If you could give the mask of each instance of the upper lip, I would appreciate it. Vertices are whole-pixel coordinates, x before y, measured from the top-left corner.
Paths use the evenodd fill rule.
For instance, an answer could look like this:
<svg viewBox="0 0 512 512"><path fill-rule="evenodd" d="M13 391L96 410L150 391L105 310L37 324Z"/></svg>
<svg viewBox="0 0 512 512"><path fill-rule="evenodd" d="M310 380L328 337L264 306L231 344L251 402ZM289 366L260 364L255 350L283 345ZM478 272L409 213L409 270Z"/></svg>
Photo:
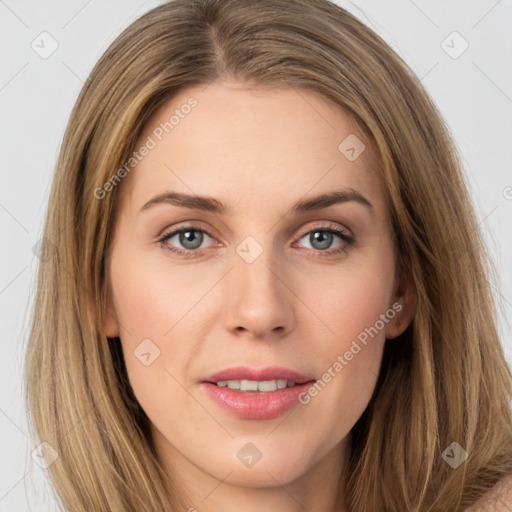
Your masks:
<svg viewBox="0 0 512 512"><path fill-rule="evenodd" d="M215 383L220 381L231 380L270 381L271 380L284 379L299 384L315 380L314 377L300 373L288 368L280 366L275 366L260 368L254 368L246 366L238 366L225 369L205 377L202 381L206 382Z"/></svg>

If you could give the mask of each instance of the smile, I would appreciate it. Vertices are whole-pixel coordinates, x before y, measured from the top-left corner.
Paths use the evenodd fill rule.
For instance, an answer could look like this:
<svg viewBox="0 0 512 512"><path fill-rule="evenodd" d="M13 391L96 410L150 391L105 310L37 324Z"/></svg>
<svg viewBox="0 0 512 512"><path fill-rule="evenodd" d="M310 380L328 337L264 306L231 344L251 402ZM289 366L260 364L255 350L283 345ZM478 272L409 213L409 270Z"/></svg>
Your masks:
<svg viewBox="0 0 512 512"><path fill-rule="evenodd" d="M259 369L247 367L236 367L227 369L207 377L201 382L201 386L209 399L224 411L236 417L243 419L270 419L278 417L291 409L299 403L298 399L300 394L307 391L314 383L316 379L308 375L301 374L290 369L278 366Z"/></svg>
<svg viewBox="0 0 512 512"><path fill-rule="evenodd" d="M220 387L227 387L230 389L245 391L273 392L277 389L283 389L295 386L295 382L288 381L285 379L276 379L274 380L259 381L251 380L229 380L219 381L215 384Z"/></svg>

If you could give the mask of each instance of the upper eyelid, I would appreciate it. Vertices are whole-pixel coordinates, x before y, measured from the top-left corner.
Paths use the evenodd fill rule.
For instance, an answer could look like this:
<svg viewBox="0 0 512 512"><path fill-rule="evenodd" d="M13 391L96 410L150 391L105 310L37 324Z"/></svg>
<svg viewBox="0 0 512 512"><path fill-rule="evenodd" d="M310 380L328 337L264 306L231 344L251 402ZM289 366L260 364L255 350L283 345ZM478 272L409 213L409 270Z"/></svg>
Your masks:
<svg viewBox="0 0 512 512"><path fill-rule="evenodd" d="M215 241L218 241L216 236L211 233L211 230L200 226L200 222L196 224L194 221L190 221L182 225L178 224L179 225L168 230L164 230L159 237L159 240L164 240L172 237L181 232L189 230L199 231L203 232ZM350 237L353 236L352 232L344 226L335 227L335 223L331 221L323 221L322 225L312 226L300 231L298 237L297 241L310 233L316 231L324 230L328 231L331 230L340 236L339 231Z"/></svg>
<svg viewBox="0 0 512 512"><path fill-rule="evenodd" d="M334 223L329 223L324 220L325 224L314 226L300 231L300 235L301 237L313 231L329 230L338 231L342 231L348 235L352 234L350 230L344 226L339 226Z"/></svg>
<svg viewBox="0 0 512 512"><path fill-rule="evenodd" d="M180 224L176 227L173 227L168 229L164 229L161 234L158 238L160 239L169 237L184 231L191 230L204 232L212 238L216 238L209 229L202 227L198 224L197 224L192 221L187 224L181 225Z"/></svg>

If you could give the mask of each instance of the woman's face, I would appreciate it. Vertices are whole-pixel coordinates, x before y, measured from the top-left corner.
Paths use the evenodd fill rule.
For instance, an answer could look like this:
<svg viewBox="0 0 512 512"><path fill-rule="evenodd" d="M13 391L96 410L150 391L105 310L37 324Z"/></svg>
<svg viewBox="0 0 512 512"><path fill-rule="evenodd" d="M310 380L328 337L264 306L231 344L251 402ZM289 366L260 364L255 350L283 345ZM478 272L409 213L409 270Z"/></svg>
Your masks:
<svg viewBox="0 0 512 512"><path fill-rule="evenodd" d="M310 91L293 89L247 90L240 85L215 83L209 86L185 89L155 112L135 146L137 164L118 186L123 188L108 265L111 295L106 334L120 337L133 393L151 421L153 439L165 467L202 483L223 480L225 486L265 487L283 485L300 488L299 482L337 478L346 456L350 430L366 408L376 384L385 340L401 333L410 321L410 287L397 282L389 219L380 179L374 168L369 142L347 115Z"/></svg>

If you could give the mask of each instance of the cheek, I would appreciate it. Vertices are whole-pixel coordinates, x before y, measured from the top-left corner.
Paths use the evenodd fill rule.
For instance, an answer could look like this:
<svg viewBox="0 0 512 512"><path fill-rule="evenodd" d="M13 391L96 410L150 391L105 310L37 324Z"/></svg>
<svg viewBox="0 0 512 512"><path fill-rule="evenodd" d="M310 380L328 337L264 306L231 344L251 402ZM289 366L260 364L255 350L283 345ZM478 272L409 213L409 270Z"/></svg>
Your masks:
<svg viewBox="0 0 512 512"><path fill-rule="evenodd" d="M331 275L329 281L324 283L328 291L321 287L315 287L309 294L309 299L319 313L322 323L328 326L329 330L322 329L324 336L318 337L317 356L321 361L319 381L303 399L304 406L311 408L309 416L316 418L313 427L320 437L326 440L326 450L330 445L329 439L337 439L346 435L364 411L374 390L378 375L385 341L385 328L394 316L394 311L388 310L394 278L392 260L381 253L381 258L376 258L371 265L367 260L359 265L348 266ZM333 427L339 434L332 437L332 431Z"/></svg>
<svg viewBox="0 0 512 512"><path fill-rule="evenodd" d="M130 257L125 253L123 257L119 257L116 265L112 264L112 283L115 309L120 325L122 336L135 342L146 338L163 339L170 330L185 316L197 293L196 289L186 285L193 276L187 273L187 280L177 268L163 266L143 258Z"/></svg>
<svg viewBox="0 0 512 512"><path fill-rule="evenodd" d="M388 259L384 257L379 261L370 262L365 261L339 268L316 279L313 285L304 290L306 297L305 302L314 306L314 310L320 322L320 327L325 335L325 340L322 344L327 352L331 354L348 349L352 340L356 339L360 335L364 339L364 333L375 324L390 306L394 276L392 263L387 263ZM384 336L384 331L380 321L378 325Z"/></svg>
<svg viewBox="0 0 512 512"><path fill-rule="evenodd" d="M186 397L180 384L184 379L187 369L198 350L198 346L192 342L194 329L190 322L191 318L195 318L199 309L193 307L208 288L191 270L184 271L184 267L173 266L164 260L153 261L143 254L136 256L118 245L118 252L113 256L110 270L115 310L120 325L121 341L129 379L138 402L152 419L163 417L171 410L182 411ZM188 343L180 342L186 338Z"/></svg>
<svg viewBox="0 0 512 512"><path fill-rule="evenodd" d="M374 378L378 374L385 336L385 327L392 317L386 317L387 307L386 279L379 280L374 277L368 276L362 279L354 278L343 280L343 286L338 292L330 294L328 300L318 297L315 303L320 305L323 321L330 327L330 332L321 344L323 367L325 380L333 383L333 387L344 391L346 400L357 399L363 390L371 388L374 383ZM358 389L354 394L349 389Z"/></svg>

